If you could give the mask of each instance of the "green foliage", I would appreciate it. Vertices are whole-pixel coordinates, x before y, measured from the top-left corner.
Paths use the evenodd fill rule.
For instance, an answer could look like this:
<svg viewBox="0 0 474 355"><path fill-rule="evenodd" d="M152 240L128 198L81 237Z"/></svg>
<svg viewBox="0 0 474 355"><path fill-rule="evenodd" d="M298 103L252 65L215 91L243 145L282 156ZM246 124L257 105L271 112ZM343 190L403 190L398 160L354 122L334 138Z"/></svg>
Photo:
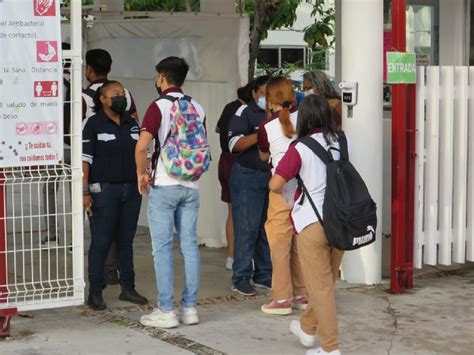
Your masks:
<svg viewBox="0 0 474 355"><path fill-rule="evenodd" d="M186 4L184 0L124 0L124 6L125 10L130 11L154 11L173 12L177 12L186 11ZM193 12L199 12L200 8L200 0L189 0L189 3Z"/></svg>
<svg viewBox="0 0 474 355"><path fill-rule="evenodd" d="M296 9L302 0L260 0L260 1L264 3L264 13L265 17L263 20L263 29L260 40L266 38L268 30L274 30L283 27L291 27L294 23L296 19ZM247 13L250 19L251 29L255 23L255 8L256 4L259 0L241 0L236 3L236 11L241 14Z"/></svg>
<svg viewBox="0 0 474 355"><path fill-rule="evenodd" d="M319 46L324 48L333 47L335 39L334 35L335 31L335 8L330 8L325 11L323 5L324 5L323 1L319 0L315 4L311 15L317 17L314 23L305 29L305 34L304 39L308 44L310 48L314 49ZM328 42L328 38L332 39Z"/></svg>

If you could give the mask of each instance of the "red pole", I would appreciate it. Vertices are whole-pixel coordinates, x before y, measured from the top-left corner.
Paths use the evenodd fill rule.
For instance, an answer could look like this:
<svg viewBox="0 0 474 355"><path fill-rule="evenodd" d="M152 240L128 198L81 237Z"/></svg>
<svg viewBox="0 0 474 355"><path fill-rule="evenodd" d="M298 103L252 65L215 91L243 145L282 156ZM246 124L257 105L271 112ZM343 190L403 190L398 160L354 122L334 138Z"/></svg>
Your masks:
<svg viewBox="0 0 474 355"><path fill-rule="evenodd" d="M407 288L413 287L413 253L414 199L414 176L415 128L415 85L395 84L392 88L392 183L391 262L391 291L395 293L402 293ZM392 0L392 21L393 43L394 50L401 52L406 52L406 0Z"/></svg>
<svg viewBox="0 0 474 355"><path fill-rule="evenodd" d="M2 168L0 170L0 303L6 303L8 300L8 291L7 287L8 281L7 259L6 255L7 245L7 236L5 219L6 215L5 206L5 176ZM12 316L16 315L16 308L8 308L6 309L0 309L0 337L5 337L10 335L10 321Z"/></svg>

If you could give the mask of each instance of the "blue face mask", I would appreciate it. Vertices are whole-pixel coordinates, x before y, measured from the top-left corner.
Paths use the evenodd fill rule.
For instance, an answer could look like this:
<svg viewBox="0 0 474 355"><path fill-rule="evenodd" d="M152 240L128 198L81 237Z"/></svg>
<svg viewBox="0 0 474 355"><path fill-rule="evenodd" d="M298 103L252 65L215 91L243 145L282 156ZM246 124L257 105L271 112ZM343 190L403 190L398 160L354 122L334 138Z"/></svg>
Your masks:
<svg viewBox="0 0 474 355"><path fill-rule="evenodd" d="M266 110L266 96L260 96L257 102L258 108L259 106L262 110Z"/></svg>

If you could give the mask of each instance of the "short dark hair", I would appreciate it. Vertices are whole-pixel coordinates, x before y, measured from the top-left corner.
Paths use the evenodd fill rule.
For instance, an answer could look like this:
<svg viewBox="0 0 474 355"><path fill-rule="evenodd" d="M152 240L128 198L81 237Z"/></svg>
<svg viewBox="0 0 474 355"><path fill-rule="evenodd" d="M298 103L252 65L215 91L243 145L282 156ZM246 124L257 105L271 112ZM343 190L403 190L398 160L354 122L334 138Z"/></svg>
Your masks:
<svg viewBox="0 0 474 355"><path fill-rule="evenodd" d="M189 66L186 61L182 58L172 56L166 58L162 60L157 64L155 68L157 72L164 75L169 85L174 85L178 87L182 86L186 78L189 68Z"/></svg>
<svg viewBox="0 0 474 355"><path fill-rule="evenodd" d="M335 127L335 124L332 118L331 108L324 97L312 94L305 97L300 104L298 108L298 114L297 129L298 137L306 136L312 133L316 129L321 129L325 140L328 144L336 139L338 131Z"/></svg>
<svg viewBox="0 0 474 355"><path fill-rule="evenodd" d="M239 88L237 91L237 95L239 99L246 103L250 102L252 99L251 92L252 82L250 82L244 86Z"/></svg>
<svg viewBox="0 0 474 355"><path fill-rule="evenodd" d="M102 49L93 49L86 52L85 61L86 59L86 65L90 66L96 75L106 75L110 72L112 64L112 59L110 55L106 50Z"/></svg>
<svg viewBox="0 0 474 355"><path fill-rule="evenodd" d="M268 83L268 82L271 78L272 77L265 75L263 75L258 77L252 81L252 90L256 92L257 90L258 92L259 88Z"/></svg>

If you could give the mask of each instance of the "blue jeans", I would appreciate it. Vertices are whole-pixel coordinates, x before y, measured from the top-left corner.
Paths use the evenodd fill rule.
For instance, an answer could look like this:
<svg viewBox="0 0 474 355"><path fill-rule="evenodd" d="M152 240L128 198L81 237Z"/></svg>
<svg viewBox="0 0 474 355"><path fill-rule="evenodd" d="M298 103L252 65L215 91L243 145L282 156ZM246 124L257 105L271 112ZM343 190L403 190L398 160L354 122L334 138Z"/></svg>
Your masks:
<svg viewBox="0 0 474 355"><path fill-rule="evenodd" d="M133 241L135 236L141 204L141 196L138 191L137 184L115 184L101 183L101 192L97 193L90 193L93 201L92 207L93 213L90 218L91 240L88 256L88 270L91 293L100 293L106 286L106 282L104 276L104 261L111 244L115 240L118 256L118 265L120 273L120 282L122 289L135 289L134 281L135 277L133 259Z"/></svg>
<svg viewBox="0 0 474 355"><path fill-rule="evenodd" d="M268 205L268 191L269 173L251 169L245 168L236 163L233 167L230 180L230 185L235 238L234 247L234 252L233 275L232 280L234 284L239 281L252 279L258 283L266 281L271 281L272 273L272 267L269 246L264 227ZM252 258L254 262L255 271L252 266Z"/></svg>
<svg viewBox="0 0 474 355"><path fill-rule="evenodd" d="M200 255L197 242L197 222L199 207L199 191L195 189L179 186L159 186L151 189L149 198L148 217L151 233L155 272L159 297L159 306L162 311L171 311L174 307L173 234L173 228L175 226L179 241L180 252L184 259L184 287L181 304L185 307L194 307L197 301L200 279Z"/></svg>

